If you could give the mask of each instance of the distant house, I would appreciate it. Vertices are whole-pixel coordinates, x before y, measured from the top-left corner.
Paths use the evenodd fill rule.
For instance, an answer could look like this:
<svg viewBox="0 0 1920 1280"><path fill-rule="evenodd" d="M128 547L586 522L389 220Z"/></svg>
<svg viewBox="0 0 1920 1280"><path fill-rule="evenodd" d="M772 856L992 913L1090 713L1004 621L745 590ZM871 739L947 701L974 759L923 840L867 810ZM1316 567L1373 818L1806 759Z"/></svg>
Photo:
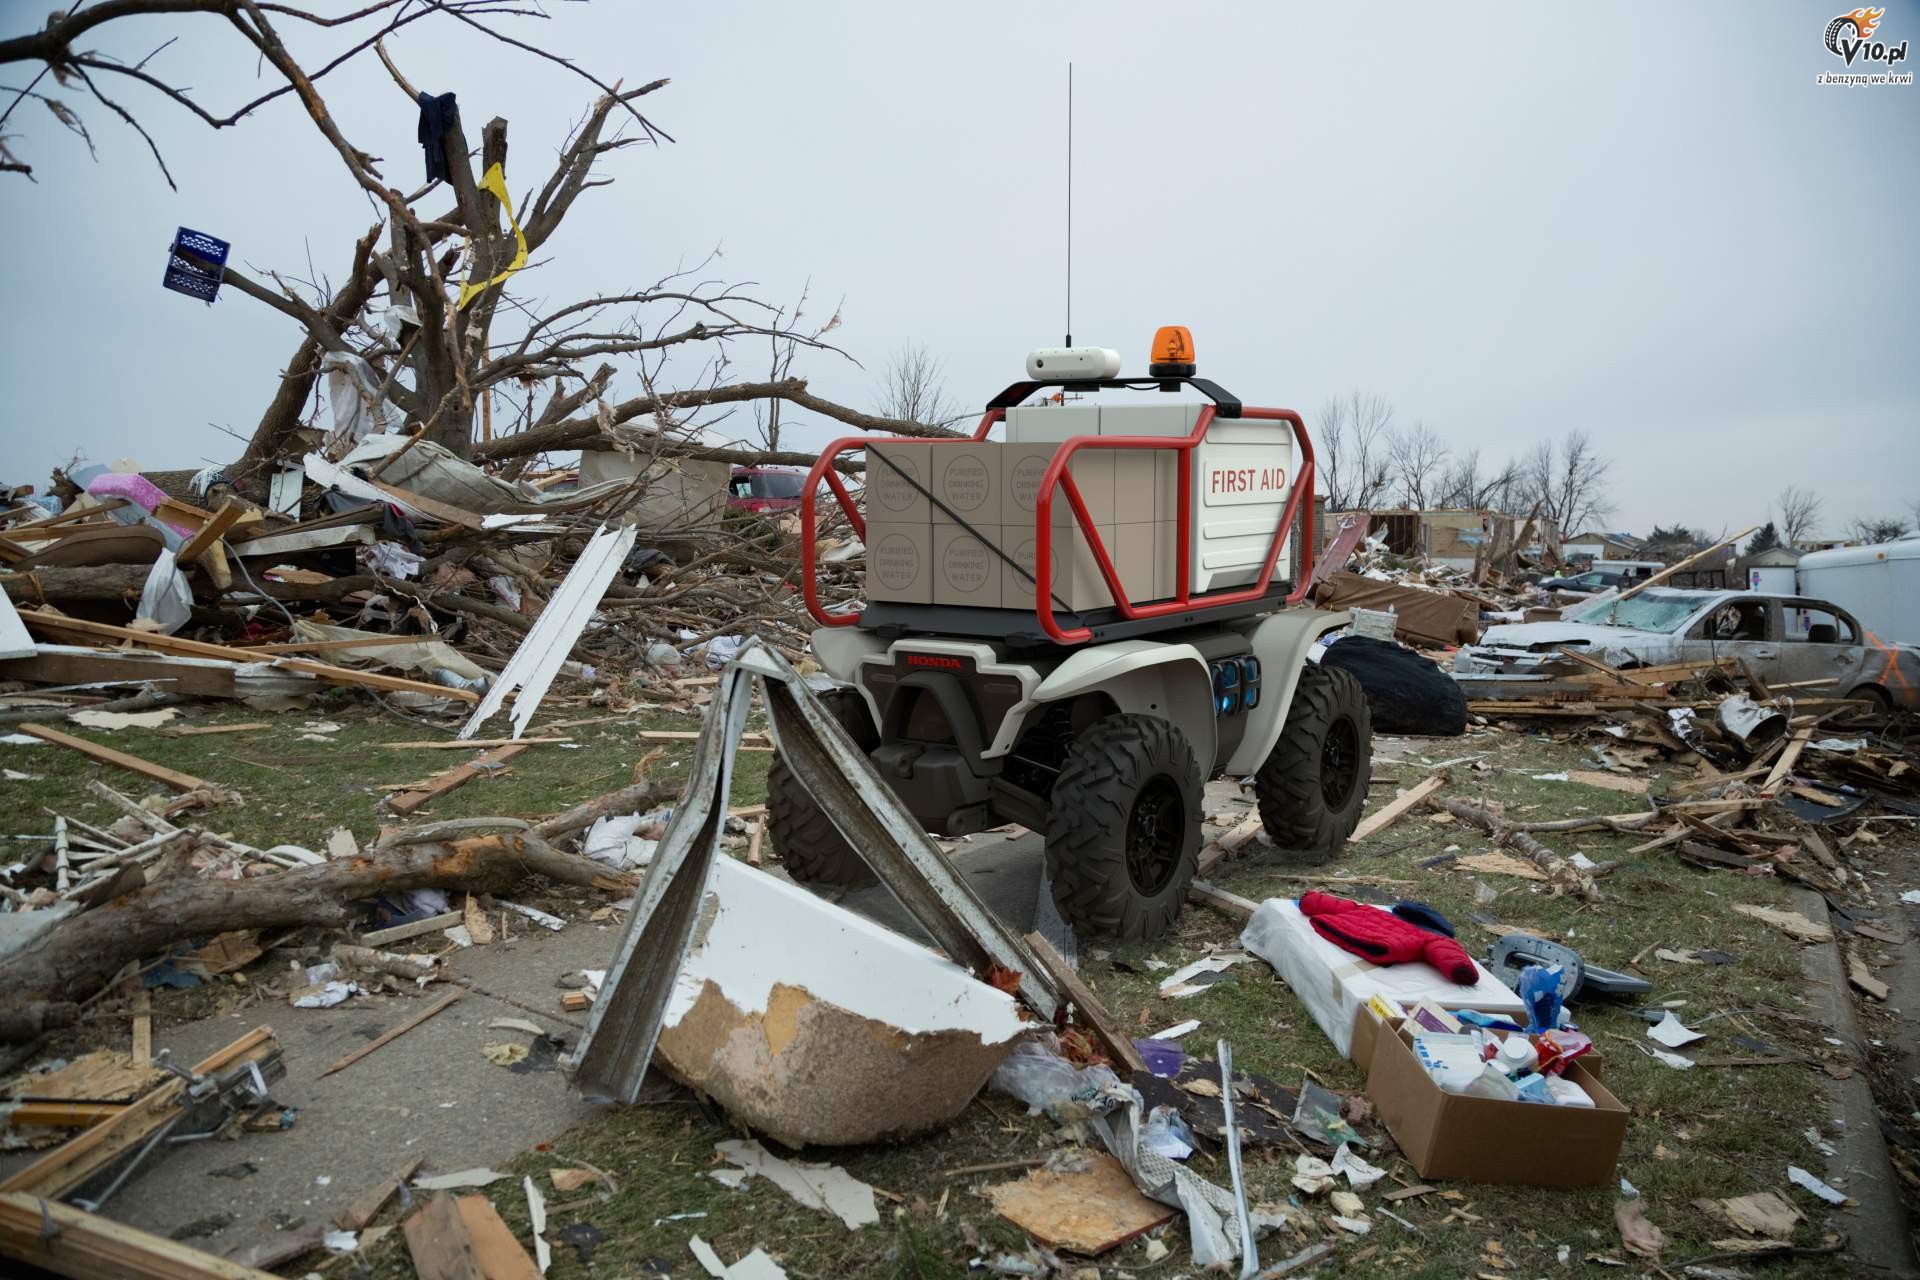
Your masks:
<svg viewBox="0 0 1920 1280"><path fill-rule="evenodd" d="M1537 565L1555 540L1556 532L1549 521L1536 517L1529 534L1526 516L1481 509L1379 510L1371 513L1373 535L1384 535L1389 552L1466 571L1480 567L1488 556L1506 557L1510 552ZM1342 512L1327 515L1327 528L1335 527ZM1527 543L1516 548L1513 543L1523 533L1527 533Z"/></svg>
<svg viewBox="0 0 1920 1280"><path fill-rule="evenodd" d="M1805 552L1782 544L1741 559L1737 565L1744 572L1748 590L1791 595L1797 591L1796 565Z"/></svg>
<svg viewBox="0 0 1920 1280"><path fill-rule="evenodd" d="M1576 559L1599 560L1623 560L1643 558L1644 540L1622 532L1590 531L1564 539L1561 546L1562 558L1569 561Z"/></svg>

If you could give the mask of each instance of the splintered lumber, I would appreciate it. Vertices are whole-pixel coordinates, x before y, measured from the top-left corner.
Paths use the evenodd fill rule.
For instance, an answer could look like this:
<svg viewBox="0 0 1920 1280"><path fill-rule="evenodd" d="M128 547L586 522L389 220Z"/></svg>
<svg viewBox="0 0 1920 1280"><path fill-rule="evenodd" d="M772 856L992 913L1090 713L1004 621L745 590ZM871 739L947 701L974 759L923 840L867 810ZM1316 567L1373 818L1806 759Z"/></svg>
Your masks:
<svg viewBox="0 0 1920 1280"><path fill-rule="evenodd" d="M1769 773L1761 787L1762 794L1770 796L1775 794L1812 738L1814 727L1810 725L1796 731Z"/></svg>
<svg viewBox="0 0 1920 1280"><path fill-rule="evenodd" d="M222 1259L182 1244L51 1200L20 1193L0 1194L0 1254L51 1273L83 1280L276 1280L270 1273Z"/></svg>
<svg viewBox="0 0 1920 1280"><path fill-rule="evenodd" d="M6 1109L6 1120L9 1125L17 1127L65 1128L87 1128L120 1113L129 1104L106 1102L24 1101L9 1104Z"/></svg>
<svg viewBox="0 0 1920 1280"><path fill-rule="evenodd" d="M1259 905L1250 900L1221 889L1207 882L1196 879L1190 883L1188 896L1190 901L1206 905L1243 920L1250 920Z"/></svg>
<svg viewBox="0 0 1920 1280"><path fill-rule="evenodd" d="M1890 992L1888 985L1874 977L1870 968L1858 956L1850 956L1848 960L1848 973L1850 982L1864 993L1879 1001L1884 1001L1888 999Z"/></svg>
<svg viewBox="0 0 1920 1280"><path fill-rule="evenodd" d="M490 751L477 758L390 796L386 803L391 812L404 816L413 813L427 804L516 757L528 748L523 744L514 743Z"/></svg>
<svg viewBox="0 0 1920 1280"><path fill-rule="evenodd" d="M464 917L461 911L450 911L359 935L364 946L377 947L392 942L401 941L461 924Z"/></svg>
<svg viewBox="0 0 1920 1280"><path fill-rule="evenodd" d="M166 728L159 730L163 735L173 737L186 737L220 735L261 730L272 727L265 722L247 722L236 724Z"/></svg>
<svg viewBox="0 0 1920 1280"><path fill-rule="evenodd" d="M1760 526L1754 526L1707 547L1621 591L1616 600L1622 601L1664 581L1669 577L1690 567L1717 552L1758 532Z"/></svg>
<svg viewBox="0 0 1920 1280"><path fill-rule="evenodd" d="M1080 1021L1086 1024L1117 1066L1129 1073L1146 1072L1146 1064L1130 1039L1116 1027L1104 1005L1047 939L1039 932L1030 932L1024 939L1029 950L1058 987L1076 1007Z"/></svg>
<svg viewBox="0 0 1920 1280"><path fill-rule="evenodd" d="M260 651L210 643L29 610L19 616L32 630L101 640L126 641L156 651L184 656L210 658L239 663L262 662ZM470 690L451 688L426 682L376 674L297 658L279 658L274 664L280 668L300 672L330 684L417 693L476 704L481 697Z"/></svg>
<svg viewBox="0 0 1920 1280"><path fill-rule="evenodd" d="M142 1143L183 1109L186 1080L171 1077L115 1114L47 1154L0 1183L0 1192L18 1192L54 1198L65 1196ZM216 1076L244 1063L261 1061L277 1051L270 1028L260 1026L194 1066L195 1073Z"/></svg>
<svg viewBox="0 0 1920 1280"><path fill-rule="evenodd" d="M1349 839L1349 843L1358 843L1388 828L1408 812L1427 801L1445 783L1445 775L1437 774L1427 778L1399 795L1380 810L1364 819Z"/></svg>
<svg viewBox="0 0 1920 1280"><path fill-rule="evenodd" d="M1591 878L1531 835L1515 829L1495 812L1480 805L1454 797L1441 797L1428 801L1433 805L1476 827L1490 836L1499 844L1520 854L1546 875L1557 891L1571 894L1589 902L1599 902L1601 895Z"/></svg>
<svg viewBox="0 0 1920 1280"><path fill-rule="evenodd" d="M587 888L608 869L592 860L560 851L532 833L523 831L461 839L375 846L354 857L292 868L271 876L214 882L190 876L166 877L64 921L32 947L0 960L0 987L10 1011L27 1020L65 1010L101 989L128 963L167 953L175 943L242 929L275 929L314 925L341 930L347 923L346 904L415 888L438 887L451 892L500 893L532 873Z"/></svg>
<svg viewBox="0 0 1920 1280"><path fill-rule="evenodd" d="M1198 855L1196 869L1198 873L1203 874L1238 850L1242 846L1257 836L1264 829L1262 821L1256 811L1211 842Z"/></svg>
<svg viewBox="0 0 1920 1280"><path fill-rule="evenodd" d="M377 1215L399 1188L417 1172L423 1162L423 1158L415 1157L404 1164L388 1179L346 1209L335 1215L333 1222L339 1229L357 1232L365 1228Z"/></svg>
<svg viewBox="0 0 1920 1280"><path fill-rule="evenodd" d="M458 739L396 742L372 744L377 750L450 750L494 748L513 745L529 746L536 745L571 743L574 739L566 737L506 738L462 740Z"/></svg>
<svg viewBox="0 0 1920 1280"><path fill-rule="evenodd" d="M458 999L463 992L457 989L446 992L426 1007L366 1044L352 1051L319 1073L322 1077L333 1074L358 1061L418 1026L443 1011Z"/></svg>
<svg viewBox="0 0 1920 1280"><path fill-rule="evenodd" d="M421 1208L404 1221L402 1228L415 1274L422 1280L489 1280L479 1266L464 1220L452 1196L445 1192L438 1192Z"/></svg>
<svg viewBox="0 0 1920 1280"><path fill-rule="evenodd" d="M181 565L189 565L197 561L207 550L215 545L247 512L248 508L236 500L228 499L183 545L176 555L176 562Z"/></svg>
<svg viewBox="0 0 1920 1280"><path fill-rule="evenodd" d="M34 723L23 723L16 727L18 732L73 750L96 760L121 768L186 792L211 787L205 780L158 765L126 753Z"/></svg>

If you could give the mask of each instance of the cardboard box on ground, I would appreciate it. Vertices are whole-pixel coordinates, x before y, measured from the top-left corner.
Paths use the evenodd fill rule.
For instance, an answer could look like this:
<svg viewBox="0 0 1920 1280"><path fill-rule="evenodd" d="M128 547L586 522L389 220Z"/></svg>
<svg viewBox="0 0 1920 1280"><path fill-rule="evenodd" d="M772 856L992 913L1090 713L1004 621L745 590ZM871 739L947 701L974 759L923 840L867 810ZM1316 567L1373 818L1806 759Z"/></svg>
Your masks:
<svg viewBox="0 0 1920 1280"><path fill-rule="evenodd" d="M1421 1177L1493 1184L1568 1187L1609 1185L1613 1182L1630 1112L1580 1060L1569 1065L1561 1077L1579 1087L1594 1102L1592 1108L1489 1099L1446 1092L1433 1080L1414 1055L1410 1030L1388 1026L1363 1005L1350 1029L1355 1061L1367 1070L1366 1093L1384 1124Z"/></svg>

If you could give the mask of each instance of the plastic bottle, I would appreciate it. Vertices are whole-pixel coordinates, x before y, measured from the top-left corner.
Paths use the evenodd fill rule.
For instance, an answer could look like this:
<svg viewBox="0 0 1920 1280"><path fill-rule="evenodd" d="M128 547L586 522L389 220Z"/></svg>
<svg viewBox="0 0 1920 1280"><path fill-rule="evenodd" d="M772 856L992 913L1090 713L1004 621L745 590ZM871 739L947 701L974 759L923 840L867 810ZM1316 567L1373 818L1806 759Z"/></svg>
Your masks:
<svg viewBox="0 0 1920 1280"><path fill-rule="evenodd" d="M1528 1038L1522 1035L1509 1035L1500 1045L1495 1063L1510 1076L1517 1077L1534 1071L1539 1061L1539 1054Z"/></svg>

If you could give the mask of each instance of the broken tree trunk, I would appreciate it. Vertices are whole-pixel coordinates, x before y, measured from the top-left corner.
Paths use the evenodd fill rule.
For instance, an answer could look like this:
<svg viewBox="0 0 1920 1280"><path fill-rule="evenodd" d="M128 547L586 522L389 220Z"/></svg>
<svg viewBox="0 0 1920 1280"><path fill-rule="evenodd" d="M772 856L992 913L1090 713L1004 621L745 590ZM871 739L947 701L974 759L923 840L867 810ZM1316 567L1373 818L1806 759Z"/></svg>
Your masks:
<svg viewBox="0 0 1920 1280"><path fill-rule="evenodd" d="M1486 833L1498 844L1521 855L1545 873L1558 892L1567 893L1590 902L1600 901L1602 895L1589 876L1532 836L1511 826L1496 810L1459 798L1437 796L1428 798L1429 805L1440 808Z"/></svg>
<svg viewBox="0 0 1920 1280"><path fill-rule="evenodd" d="M161 953L176 942L238 930L345 924L347 903L386 893L431 886L477 893L496 892L535 872L574 885L589 886L607 870L599 863L559 851L534 835L516 832L441 843L394 844L348 858L242 881L211 881L182 875L165 879L60 924L0 965L0 991L6 991L9 1017L0 1020L0 1038L16 1038L35 1023L52 1025L71 1013L62 1006L77 1003L101 989L128 963Z"/></svg>

